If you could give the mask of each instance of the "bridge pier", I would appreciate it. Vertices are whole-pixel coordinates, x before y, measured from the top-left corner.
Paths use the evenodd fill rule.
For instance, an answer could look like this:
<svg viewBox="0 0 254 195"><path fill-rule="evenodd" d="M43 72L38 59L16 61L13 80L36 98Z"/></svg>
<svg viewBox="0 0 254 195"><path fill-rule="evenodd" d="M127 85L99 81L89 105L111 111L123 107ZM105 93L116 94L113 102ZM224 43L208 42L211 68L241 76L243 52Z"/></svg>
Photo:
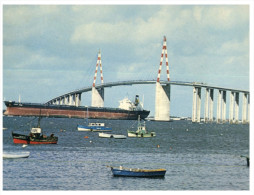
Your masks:
<svg viewBox="0 0 254 195"><path fill-rule="evenodd" d="M209 121L212 122L213 122L213 108L214 94L214 89L210 89L210 93L209 100L210 104L209 102Z"/></svg>
<svg viewBox="0 0 254 195"><path fill-rule="evenodd" d="M235 95L233 91L231 91L230 94L230 98L229 113L229 122L231 125L234 121L233 122L234 118L234 102L235 96L234 98Z"/></svg>
<svg viewBox="0 0 254 195"><path fill-rule="evenodd" d="M156 84L156 86L155 109L155 120L164 121L169 121L170 119L170 94L171 86L169 85L162 86L158 81Z"/></svg>
<svg viewBox="0 0 254 195"><path fill-rule="evenodd" d="M81 105L81 93L77 93L76 95L75 93L75 106L77 106L77 107Z"/></svg>
<svg viewBox="0 0 254 195"><path fill-rule="evenodd" d="M91 106L94 107L104 107L104 88L101 88L97 90L95 87L92 87L92 101Z"/></svg>
<svg viewBox="0 0 254 195"><path fill-rule="evenodd" d="M69 97L69 101L68 105L73 105L74 103L73 104L74 100L74 94L70 94Z"/></svg>
<svg viewBox="0 0 254 195"><path fill-rule="evenodd" d="M209 110L209 88L204 89L206 90L205 100L205 104L204 117L204 122L208 122Z"/></svg>
<svg viewBox="0 0 254 195"><path fill-rule="evenodd" d="M208 121L212 122L213 120L213 105L214 89L208 88L206 88L205 104L204 117L204 122L210 122Z"/></svg>
<svg viewBox="0 0 254 195"><path fill-rule="evenodd" d="M243 93L242 109L242 123L244 124L249 123L250 113L250 99L249 94L245 93Z"/></svg>
<svg viewBox="0 0 254 195"><path fill-rule="evenodd" d="M238 124L239 120L239 92L235 92L235 103L234 101L235 107L235 112L234 123Z"/></svg>
<svg viewBox="0 0 254 195"><path fill-rule="evenodd" d="M245 124L246 124L247 120L247 94L245 93L243 93L242 106L242 123Z"/></svg>
<svg viewBox="0 0 254 195"><path fill-rule="evenodd" d="M201 112L201 87L195 87L194 85L193 90L193 99L192 114L192 122L200 122L201 114L200 116Z"/></svg>
<svg viewBox="0 0 254 195"><path fill-rule="evenodd" d="M225 123L226 121L226 91L218 89L220 90L218 90L217 105L217 111L216 122L219 123Z"/></svg>
<svg viewBox="0 0 254 195"><path fill-rule="evenodd" d="M237 92L231 91L230 94L230 100L229 115L229 122L230 124L234 123L238 123L239 121L239 92Z"/></svg>
<svg viewBox="0 0 254 195"><path fill-rule="evenodd" d="M221 123L221 111L222 105L221 107L222 103L222 91L220 90L218 91L217 104L217 114L216 121L217 123Z"/></svg>
<svg viewBox="0 0 254 195"><path fill-rule="evenodd" d="M222 91L222 123L225 123L226 121L226 91Z"/></svg>
<svg viewBox="0 0 254 195"><path fill-rule="evenodd" d="M67 105L68 105L69 100L68 99L69 96L64 96L64 104Z"/></svg>

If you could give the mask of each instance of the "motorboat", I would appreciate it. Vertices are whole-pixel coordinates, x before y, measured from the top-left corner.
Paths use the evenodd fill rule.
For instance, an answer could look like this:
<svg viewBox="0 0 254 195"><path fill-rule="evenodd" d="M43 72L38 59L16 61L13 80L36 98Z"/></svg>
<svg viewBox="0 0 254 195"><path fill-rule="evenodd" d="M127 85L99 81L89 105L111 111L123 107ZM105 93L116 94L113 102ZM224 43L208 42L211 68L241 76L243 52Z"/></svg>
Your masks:
<svg viewBox="0 0 254 195"><path fill-rule="evenodd" d="M145 137L155 137L156 135L156 133L154 132L149 132L146 130L145 121L142 123L140 121L140 117L139 115L138 120L137 131L129 131L128 129L128 137L139 137L137 138Z"/></svg>

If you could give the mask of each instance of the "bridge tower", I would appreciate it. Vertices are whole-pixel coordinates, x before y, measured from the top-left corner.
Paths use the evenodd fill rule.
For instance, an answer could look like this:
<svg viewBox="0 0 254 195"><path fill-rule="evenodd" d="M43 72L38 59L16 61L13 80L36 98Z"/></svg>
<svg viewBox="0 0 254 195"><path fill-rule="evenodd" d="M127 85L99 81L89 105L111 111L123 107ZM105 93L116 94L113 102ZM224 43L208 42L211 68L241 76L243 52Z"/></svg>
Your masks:
<svg viewBox="0 0 254 195"><path fill-rule="evenodd" d="M103 84L103 77L102 68L101 57L101 53L99 50L98 55L96 67L94 78L92 89L92 99L91 106L96 107L104 107L104 88L97 89L95 88L95 84L97 76L98 66L100 65L101 84Z"/></svg>
<svg viewBox="0 0 254 195"><path fill-rule="evenodd" d="M171 88L169 84L161 85L160 82L160 78L163 60L164 54L165 54L166 61L167 75L167 81L170 81L169 70L168 61L167 50L166 41L166 37L164 36L160 64L158 72L157 80L156 85L155 105L155 120L165 121L169 121L170 119L170 90Z"/></svg>

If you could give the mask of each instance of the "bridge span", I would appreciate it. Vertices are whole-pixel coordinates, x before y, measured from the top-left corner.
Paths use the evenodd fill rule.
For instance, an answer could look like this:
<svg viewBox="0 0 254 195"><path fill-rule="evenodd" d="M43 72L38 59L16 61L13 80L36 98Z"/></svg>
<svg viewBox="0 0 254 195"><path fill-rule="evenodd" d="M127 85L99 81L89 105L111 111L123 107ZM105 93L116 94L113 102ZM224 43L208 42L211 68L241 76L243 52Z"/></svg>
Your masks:
<svg viewBox="0 0 254 195"><path fill-rule="evenodd" d="M249 123L250 113L250 95L248 90L228 88L216 86L212 86L202 83L195 82L173 81L170 80L170 75L168 61L166 41L166 37L164 35L160 64L158 72L157 80L143 80L121 81L104 83L102 71L101 54L99 50L94 78L93 85L85 88L75 90L54 98L45 103L46 105L52 104L81 106L81 94L92 90L92 99L91 106L96 107L104 107L104 89L109 87L146 84L156 85L155 94L155 120L166 121L170 121L170 107L171 85L184 86L193 87L192 122L201 122L201 89L204 88L205 90L204 117L203 116L205 122L214 122L214 90L218 91L217 98L216 123L225 123L227 120L230 123L239 123L239 115L240 93L242 93L242 123ZM160 78L164 56L165 56L167 80L165 81L160 80ZM96 85L96 80L99 65L100 67L101 84ZM229 109L228 119L226 119L227 95L227 91L229 94Z"/></svg>
<svg viewBox="0 0 254 195"><path fill-rule="evenodd" d="M160 81L160 84L169 85L189 86L196 87L200 87L212 89L216 89L225 91L229 91L245 93L249 93L249 91L245 90L228 88L215 86L211 86L203 83L195 82L174 81ZM128 86L144 84L156 84L157 81L155 80L131 80L129 81L119 81L106 83L95 85L95 88L98 89L109 88L117 86L122 86L126 85ZM53 104L60 101L62 99L66 97L73 96L87 92L92 91L93 86L90 86L86 87L72 91L56 97L46 102L46 104Z"/></svg>
<svg viewBox="0 0 254 195"><path fill-rule="evenodd" d="M229 119L228 119L230 123L239 123L239 93L243 93L242 102L242 123L249 123L249 117L250 113L249 109L249 91L240 89L236 89L209 85L203 83L195 82L173 81L160 81L159 83L160 85L169 86L173 85L180 86L184 86L193 87L193 94L192 117L192 122L201 122L201 115L200 117L201 110L201 88L204 88L206 93L205 96L204 114L204 118L205 122L212 122L214 119L213 115L214 99L214 91L217 90L218 91L217 102L217 112L216 121L219 123L224 123L227 121L226 116L226 95L228 91L230 95L229 114ZM87 92L92 91L93 87L91 86L86 87L69 92L49 100L46 104L72 105L81 106L81 94ZM104 88L109 88L119 86L126 86L150 84L151 85L157 84L157 80L132 80L128 81L119 81L99 84L94 86L98 90L104 90Z"/></svg>

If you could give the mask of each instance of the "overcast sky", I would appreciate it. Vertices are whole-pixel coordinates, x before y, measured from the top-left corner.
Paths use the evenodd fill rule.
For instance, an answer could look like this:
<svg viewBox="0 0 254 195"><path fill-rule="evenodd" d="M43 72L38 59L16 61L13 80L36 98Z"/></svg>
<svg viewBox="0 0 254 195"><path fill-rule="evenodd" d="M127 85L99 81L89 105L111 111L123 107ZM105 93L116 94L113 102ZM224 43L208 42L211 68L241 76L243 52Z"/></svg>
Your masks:
<svg viewBox="0 0 254 195"><path fill-rule="evenodd" d="M78 5L74 6L68 5L41 5L3 5L3 96L5 100L18 100L19 93L23 102L30 102L43 103L55 97L76 89L92 86L98 51L101 50L104 82L131 80L156 79L159 66L163 40L163 36L167 36L167 41L170 75L171 81L180 81L201 82L217 86L249 90L249 5L224 6L206 5L201 6L191 5L138 5ZM133 99L135 94L139 94L141 98L145 99L145 108L151 110L153 116L155 97L155 87L151 85L145 86L139 85L131 87L113 87L105 90L105 106L118 107L118 101L126 97ZM191 116L192 94L192 87L172 87L171 98L171 115ZM91 93L82 94L82 105L91 105ZM164 62L163 65L161 78L166 80L166 67ZM100 83L99 74L96 83Z"/></svg>

